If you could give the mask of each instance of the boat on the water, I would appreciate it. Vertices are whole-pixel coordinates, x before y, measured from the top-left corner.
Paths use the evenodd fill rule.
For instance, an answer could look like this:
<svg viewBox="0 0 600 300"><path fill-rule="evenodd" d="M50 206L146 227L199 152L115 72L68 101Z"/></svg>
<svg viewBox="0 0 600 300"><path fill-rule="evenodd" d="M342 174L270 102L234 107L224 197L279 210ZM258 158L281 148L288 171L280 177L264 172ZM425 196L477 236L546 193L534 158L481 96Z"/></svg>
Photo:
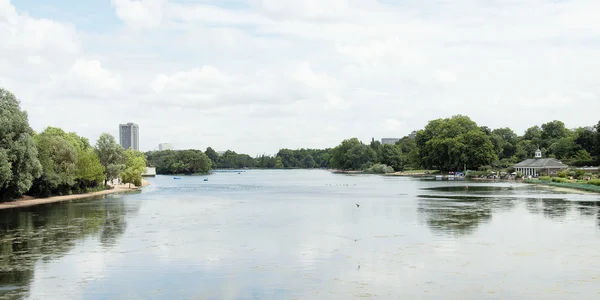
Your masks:
<svg viewBox="0 0 600 300"><path fill-rule="evenodd" d="M181 179L181 177L175 176L174 175L173 179Z"/></svg>
<svg viewBox="0 0 600 300"><path fill-rule="evenodd" d="M204 181L208 181L208 178L204 178Z"/></svg>

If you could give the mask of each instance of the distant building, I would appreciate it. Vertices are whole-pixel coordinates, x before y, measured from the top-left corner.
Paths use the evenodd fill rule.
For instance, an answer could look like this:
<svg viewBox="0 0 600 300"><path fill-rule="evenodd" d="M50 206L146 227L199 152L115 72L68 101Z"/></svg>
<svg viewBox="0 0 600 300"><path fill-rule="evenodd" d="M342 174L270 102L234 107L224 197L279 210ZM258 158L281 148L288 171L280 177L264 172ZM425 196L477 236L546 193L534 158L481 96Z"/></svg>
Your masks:
<svg viewBox="0 0 600 300"><path fill-rule="evenodd" d="M397 138L382 138L381 140L381 144L392 144L392 145L399 141L401 139Z"/></svg>
<svg viewBox="0 0 600 300"><path fill-rule="evenodd" d="M173 148L172 144L168 143L160 143L158 146L159 151L169 150L173 150Z"/></svg>
<svg viewBox="0 0 600 300"><path fill-rule="evenodd" d="M525 176L539 176L545 174L549 176L556 175L560 171L569 167L560 161L554 158L542 158L542 152L538 149L535 153L535 157L532 159L527 159L515 165L514 166L515 170L521 172Z"/></svg>
<svg viewBox="0 0 600 300"><path fill-rule="evenodd" d="M119 137L120 145L125 149L131 148L139 151L139 125L132 123L125 124L119 124Z"/></svg>
<svg viewBox="0 0 600 300"><path fill-rule="evenodd" d="M146 167L145 172L141 175L144 177L155 177L156 175L156 168L154 167Z"/></svg>
<svg viewBox="0 0 600 300"><path fill-rule="evenodd" d="M414 131L412 132L407 136L410 138L416 138L417 132L418 131Z"/></svg>

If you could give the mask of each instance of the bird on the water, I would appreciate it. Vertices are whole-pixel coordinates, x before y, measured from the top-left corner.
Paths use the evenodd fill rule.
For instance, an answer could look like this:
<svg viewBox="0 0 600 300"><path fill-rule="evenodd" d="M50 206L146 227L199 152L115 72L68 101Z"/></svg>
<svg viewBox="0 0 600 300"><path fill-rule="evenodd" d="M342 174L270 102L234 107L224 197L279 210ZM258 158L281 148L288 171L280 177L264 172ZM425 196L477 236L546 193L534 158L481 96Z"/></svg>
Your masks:
<svg viewBox="0 0 600 300"><path fill-rule="evenodd" d="M357 208L359 207L359 204L356 204Z"/></svg>

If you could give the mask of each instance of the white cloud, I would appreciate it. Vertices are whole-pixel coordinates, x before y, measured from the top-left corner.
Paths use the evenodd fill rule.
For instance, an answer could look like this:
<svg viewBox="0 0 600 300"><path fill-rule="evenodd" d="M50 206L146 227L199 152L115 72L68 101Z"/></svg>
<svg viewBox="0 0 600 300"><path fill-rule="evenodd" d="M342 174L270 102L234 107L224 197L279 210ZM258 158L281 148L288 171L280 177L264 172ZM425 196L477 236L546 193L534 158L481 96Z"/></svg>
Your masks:
<svg viewBox="0 0 600 300"><path fill-rule="evenodd" d="M453 83L457 81L458 80L456 75L452 72L447 70L436 70L434 73L434 79L439 82L442 83Z"/></svg>
<svg viewBox="0 0 600 300"><path fill-rule="evenodd" d="M138 28L153 28L159 26L162 20L163 11L166 7L168 0L111 0L111 3L115 8L117 16L128 25Z"/></svg>
<svg viewBox="0 0 600 300"><path fill-rule="evenodd" d="M600 8L600 3L590 0L557 2L516 0L504 2L429 3L411 0L395 5L373 0L300 1L296 0L251 0L248 7L211 1L113 0L114 16L102 18L93 32L77 18L54 20L42 15L28 15L28 7L17 1L0 0L0 58L0 84L16 93L29 113L32 125L37 131L48 125L61 126L95 139L103 130L117 135L117 124L130 120L140 124L142 149L154 149L159 142L171 142L180 148L228 148L252 154L276 152L279 147L331 147L344 138L355 136L364 140L386 136L402 136L424 126L428 120L460 113L469 115L477 122L491 127L510 126L518 132L544 121L562 119L570 127L595 124L600 106L595 70L600 69L600 46L596 39L600 32L592 13ZM536 108L537 116L531 117L530 108ZM103 118L88 117L90 111ZM74 116L64 119L67 109ZM115 16L123 22L110 23ZM581 111L579 104L585 104L588 109ZM327 133L323 128L338 128Z"/></svg>

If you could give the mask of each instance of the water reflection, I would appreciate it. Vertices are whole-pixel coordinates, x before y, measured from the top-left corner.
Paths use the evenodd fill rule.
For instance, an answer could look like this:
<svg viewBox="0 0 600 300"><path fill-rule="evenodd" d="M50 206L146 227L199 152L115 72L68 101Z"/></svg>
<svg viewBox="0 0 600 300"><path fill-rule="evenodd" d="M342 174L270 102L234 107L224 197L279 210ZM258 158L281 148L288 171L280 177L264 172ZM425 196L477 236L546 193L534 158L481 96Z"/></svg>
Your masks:
<svg viewBox="0 0 600 300"><path fill-rule="evenodd" d="M481 225L491 220L494 213L507 212L520 203L524 203L524 207L529 214L541 215L555 222L563 222L574 207L580 216L595 216L599 213L598 202L581 202L569 201L567 197L572 195L561 193L553 193L535 186L524 185L516 186L506 185L502 186L482 185L469 186L465 185L459 185L420 188L421 193L418 197L418 212L420 217L424 219L432 232L454 236L471 234ZM594 196L585 196L577 195L577 197L586 197L593 201Z"/></svg>
<svg viewBox="0 0 600 300"><path fill-rule="evenodd" d="M16 299L20 298L28 293L28 286L33 276L35 264L39 261L51 261L61 257L73 248L79 240L100 234L101 241L106 245L112 245L125 230L126 226L125 218L127 212L124 201L123 196L109 196L103 199L53 204L27 208L4 210L0 211L0 299Z"/></svg>

